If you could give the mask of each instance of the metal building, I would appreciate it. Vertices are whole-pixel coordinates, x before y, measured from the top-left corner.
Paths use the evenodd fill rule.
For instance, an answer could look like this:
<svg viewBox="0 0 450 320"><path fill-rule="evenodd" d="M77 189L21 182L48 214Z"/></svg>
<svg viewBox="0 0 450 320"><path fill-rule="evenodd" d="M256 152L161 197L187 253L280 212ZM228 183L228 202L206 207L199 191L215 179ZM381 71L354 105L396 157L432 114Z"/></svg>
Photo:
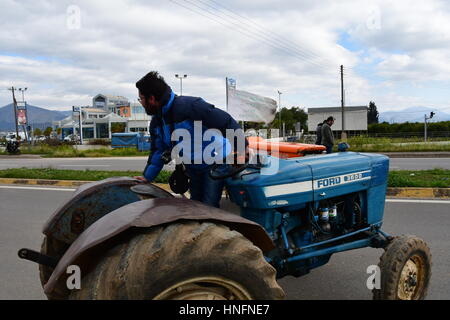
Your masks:
<svg viewBox="0 0 450 320"><path fill-rule="evenodd" d="M318 123L322 122L330 116L332 116L336 119L332 128L333 131L342 131L342 107L323 107L321 108L308 108L308 132L315 132ZM367 131L367 116L368 106L349 106L344 108L344 118L345 126L344 130L348 132L355 131Z"/></svg>

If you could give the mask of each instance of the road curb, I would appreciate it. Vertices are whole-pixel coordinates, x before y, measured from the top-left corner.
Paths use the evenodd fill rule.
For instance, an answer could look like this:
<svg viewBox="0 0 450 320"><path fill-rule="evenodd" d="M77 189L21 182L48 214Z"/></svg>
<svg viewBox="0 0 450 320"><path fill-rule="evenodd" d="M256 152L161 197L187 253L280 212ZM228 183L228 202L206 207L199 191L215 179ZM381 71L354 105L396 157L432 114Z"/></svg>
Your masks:
<svg viewBox="0 0 450 320"><path fill-rule="evenodd" d="M415 188L412 187L408 188L388 188L387 193L387 197L404 198L427 198L450 199L450 188Z"/></svg>
<svg viewBox="0 0 450 320"><path fill-rule="evenodd" d="M392 198L407 198L422 199L427 198L446 199L450 199L450 188L412 188L388 188L386 196ZM59 180L37 179L28 179L6 178L0 178L0 184L27 185L55 186L66 187L78 187L84 184L92 182L92 181ZM171 192L169 185L161 183L156 183L157 186Z"/></svg>
<svg viewBox="0 0 450 320"><path fill-rule="evenodd" d="M65 180L61 180L39 179L29 179L7 178L0 178L0 184L8 184L31 185L53 186L70 187L77 187L90 182L92 181L85 181Z"/></svg>

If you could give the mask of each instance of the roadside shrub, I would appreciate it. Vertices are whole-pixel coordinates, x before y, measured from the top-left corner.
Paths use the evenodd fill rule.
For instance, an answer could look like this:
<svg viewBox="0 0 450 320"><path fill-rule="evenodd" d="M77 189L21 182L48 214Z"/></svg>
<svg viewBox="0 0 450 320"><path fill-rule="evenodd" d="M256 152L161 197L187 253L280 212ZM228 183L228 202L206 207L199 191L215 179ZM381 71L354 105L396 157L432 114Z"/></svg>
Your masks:
<svg viewBox="0 0 450 320"><path fill-rule="evenodd" d="M44 145L52 147L62 146L67 145L75 145L75 141L65 141L53 138L48 138L38 143L40 145Z"/></svg>
<svg viewBox="0 0 450 320"><path fill-rule="evenodd" d="M93 139L88 142L89 145L111 145L111 140L107 139L103 139L97 138L98 139Z"/></svg>

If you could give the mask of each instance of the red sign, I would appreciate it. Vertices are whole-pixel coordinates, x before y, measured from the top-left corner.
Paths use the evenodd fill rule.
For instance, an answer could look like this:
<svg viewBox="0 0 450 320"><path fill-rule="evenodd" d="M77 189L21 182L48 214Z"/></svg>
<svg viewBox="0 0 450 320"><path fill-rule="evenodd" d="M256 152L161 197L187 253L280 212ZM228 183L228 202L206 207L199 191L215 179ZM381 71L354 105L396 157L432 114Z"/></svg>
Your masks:
<svg viewBox="0 0 450 320"><path fill-rule="evenodd" d="M20 125L26 125L27 121L26 120L26 113L24 109L20 109L16 111L18 111L17 118L19 126Z"/></svg>

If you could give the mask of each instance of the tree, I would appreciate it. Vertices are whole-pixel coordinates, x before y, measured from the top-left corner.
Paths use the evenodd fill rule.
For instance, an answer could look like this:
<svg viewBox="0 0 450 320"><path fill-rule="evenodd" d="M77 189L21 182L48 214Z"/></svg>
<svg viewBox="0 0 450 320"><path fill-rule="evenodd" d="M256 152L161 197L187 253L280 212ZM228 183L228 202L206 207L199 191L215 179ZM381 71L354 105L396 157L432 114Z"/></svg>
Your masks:
<svg viewBox="0 0 450 320"><path fill-rule="evenodd" d="M302 108L298 107L293 107L289 108L282 108L281 113L281 119L282 123L285 123L285 129L287 134L291 131L295 131L295 124L300 121L301 128L307 131L307 122L308 116L306 112ZM245 130L252 129L258 130L261 129L280 129L280 116L278 111L274 117L273 121L266 125L262 122L258 123L245 121Z"/></svg>
<svg viewBox="0 0 450 320"><path fill-rule="evenodd" d="M125 132L126 124L125 126L125 123L114 122L116 123L111 123L111 133L121 133Z"/></svg>
<svg viewBox="0 0 450 320"><path fill-rule="evenodd" d="M307 122L308 116L306 112L302 108L298 107L291 107L290 109L284 108L281 109L281 122L286 124L285 125L286 132L295 131L295 123L300 122L302 128L307 132ZM269 125L270 128L280 128L280 116L278 112L277 112L273 121Z"/></svg>
<svg viewBox="0 0 450 320"><path fill-rule="evenodd" d="M375 104L373 101L370 101L367 116L367 120L369 125L372 124L378 124L378 121L379 113Z"/></svg>
<svg viewBox="0 0 450 320"><path fill-rule="evenodd" d="M44 131L43 134L44 136L49 137L53 130L51 127L47 127Z"/></svg>
<svg viewBox="0 0 450 320"><path fill-rule="evenodd" d="M61 129L60 127L56 129L58 130L56 131L58 135L61 135L62 131L62 127Z"/></svg>
<svg viewBox="0 0 450 320"><path fill-rule="evenodd" d="M35 128L33 132L33 135L36 136L41 136L42 134L42 133L41 129L37 128Z"/></svg>

